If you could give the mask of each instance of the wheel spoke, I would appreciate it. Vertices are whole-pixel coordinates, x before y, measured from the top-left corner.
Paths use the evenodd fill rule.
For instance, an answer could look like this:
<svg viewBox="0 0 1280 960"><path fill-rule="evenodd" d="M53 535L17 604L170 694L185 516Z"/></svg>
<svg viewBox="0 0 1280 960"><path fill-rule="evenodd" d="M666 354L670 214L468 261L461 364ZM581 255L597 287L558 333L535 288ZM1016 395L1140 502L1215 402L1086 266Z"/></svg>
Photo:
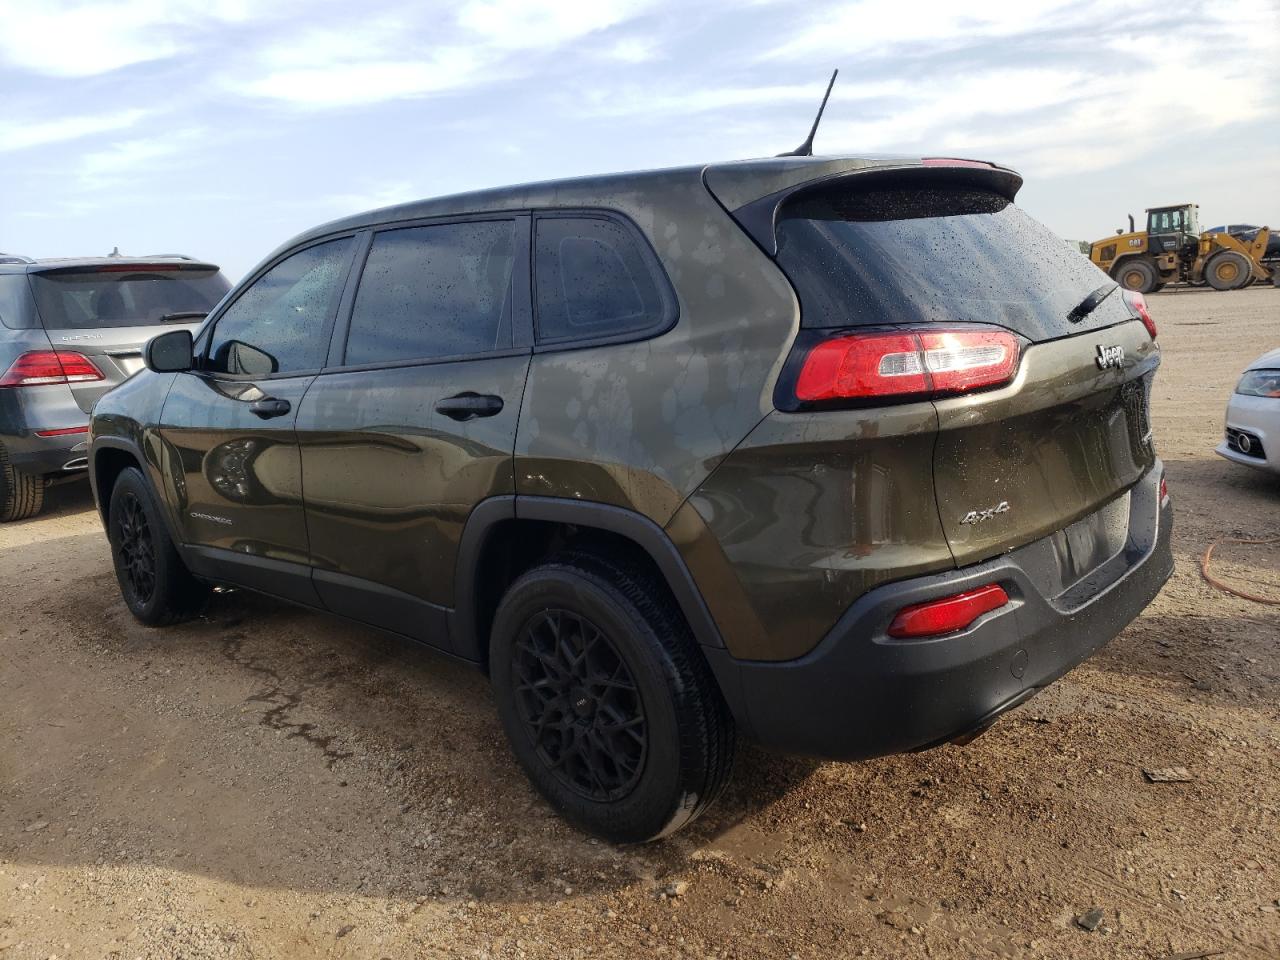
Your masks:
<svg viewBox="0 0 1280 960"><path fill-rule="evenodd" d="M633 676L610 637L580 614L562 609L545 609L531 616L515 642L512 654L513 686L521 718L537 754L560 782L579 794L598 801L618 800L634 788L643 770L648 736L646 719Z"/></svg>

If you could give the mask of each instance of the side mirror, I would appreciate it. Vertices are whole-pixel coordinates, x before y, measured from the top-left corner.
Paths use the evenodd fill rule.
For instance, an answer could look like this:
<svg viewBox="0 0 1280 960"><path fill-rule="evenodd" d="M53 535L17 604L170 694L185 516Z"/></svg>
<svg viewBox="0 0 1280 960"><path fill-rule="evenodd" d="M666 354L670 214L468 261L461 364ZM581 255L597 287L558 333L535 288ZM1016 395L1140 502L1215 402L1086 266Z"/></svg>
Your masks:
<svg viewBox="0 0 1280 960"><path fill-rule="evenodd" d="M161 373L190 371L193 366L193 338L190 330L180 329L161 334L148 341L144 349L144 362L150 370Z"/></svg>

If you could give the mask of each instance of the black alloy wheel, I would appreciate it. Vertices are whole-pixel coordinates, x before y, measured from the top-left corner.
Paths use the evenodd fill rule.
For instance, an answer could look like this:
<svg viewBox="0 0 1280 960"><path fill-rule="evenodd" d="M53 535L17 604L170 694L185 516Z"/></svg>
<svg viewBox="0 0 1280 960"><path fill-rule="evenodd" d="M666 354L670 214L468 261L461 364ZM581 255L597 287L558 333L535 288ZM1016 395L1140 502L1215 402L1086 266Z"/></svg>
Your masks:
<svg viewBox="0 0 1280 960"><path fill-rule="evenodd" d="M643 704L633 676L608 635L583 616L564 609L547 609L529 618L513 648L512 671L521 722L537 753L558 781L585 799L611 803L631 793L643 773L648 745L648 728Z"/></svg>
<svg viewBox="0 0 1280 960"><path fill-rule="evenodd" d="M135 605L146 605L155 593L157 557L155 545L147 516L142 504L134 493L127 493L120 499L117 532L120 555L125 581Z"/></svg>

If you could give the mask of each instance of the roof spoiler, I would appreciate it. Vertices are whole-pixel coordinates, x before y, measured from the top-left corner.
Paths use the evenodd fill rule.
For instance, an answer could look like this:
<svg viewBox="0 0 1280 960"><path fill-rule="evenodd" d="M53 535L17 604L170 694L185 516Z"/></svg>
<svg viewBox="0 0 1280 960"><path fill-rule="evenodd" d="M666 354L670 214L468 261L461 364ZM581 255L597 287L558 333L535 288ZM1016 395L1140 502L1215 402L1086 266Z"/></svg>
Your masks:
<svg viewBox="0 0 1280 960"><path fill-rule="evenodd" d="M777 245L775 229L779 211L785 202L805 195L817 193L856 178L867 178L877 186L908 186L926 181L971 186L991 191L1012 201L1023 183L1021 176L1014 171L985 162L946 158L927 158L919 161L905 161L898 163L861 163L828 172L829 163L812 164L789 184L755 199L747 199L749 184L724 175L734 172L733 165L710 167L704 173L704 182L736 221L769 256L777 256ZM803 172L809 172L817 176L803 177Z"/></svg>

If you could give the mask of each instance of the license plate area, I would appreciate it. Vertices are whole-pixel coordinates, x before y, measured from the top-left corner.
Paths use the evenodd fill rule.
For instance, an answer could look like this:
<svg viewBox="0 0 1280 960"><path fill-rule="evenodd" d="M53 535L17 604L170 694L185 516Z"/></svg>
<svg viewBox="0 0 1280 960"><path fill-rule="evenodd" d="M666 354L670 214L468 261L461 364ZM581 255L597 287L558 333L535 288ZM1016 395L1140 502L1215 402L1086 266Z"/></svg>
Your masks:
<svg viewBox="0 0 1280 960"><path fill-rule="evenodd" d="M1048 537L1058 568L1058 582L1067 590L1101 567L1123 550L1127 542L1130 523L1131 495L1127 491L1096 511Z"/></svg>

